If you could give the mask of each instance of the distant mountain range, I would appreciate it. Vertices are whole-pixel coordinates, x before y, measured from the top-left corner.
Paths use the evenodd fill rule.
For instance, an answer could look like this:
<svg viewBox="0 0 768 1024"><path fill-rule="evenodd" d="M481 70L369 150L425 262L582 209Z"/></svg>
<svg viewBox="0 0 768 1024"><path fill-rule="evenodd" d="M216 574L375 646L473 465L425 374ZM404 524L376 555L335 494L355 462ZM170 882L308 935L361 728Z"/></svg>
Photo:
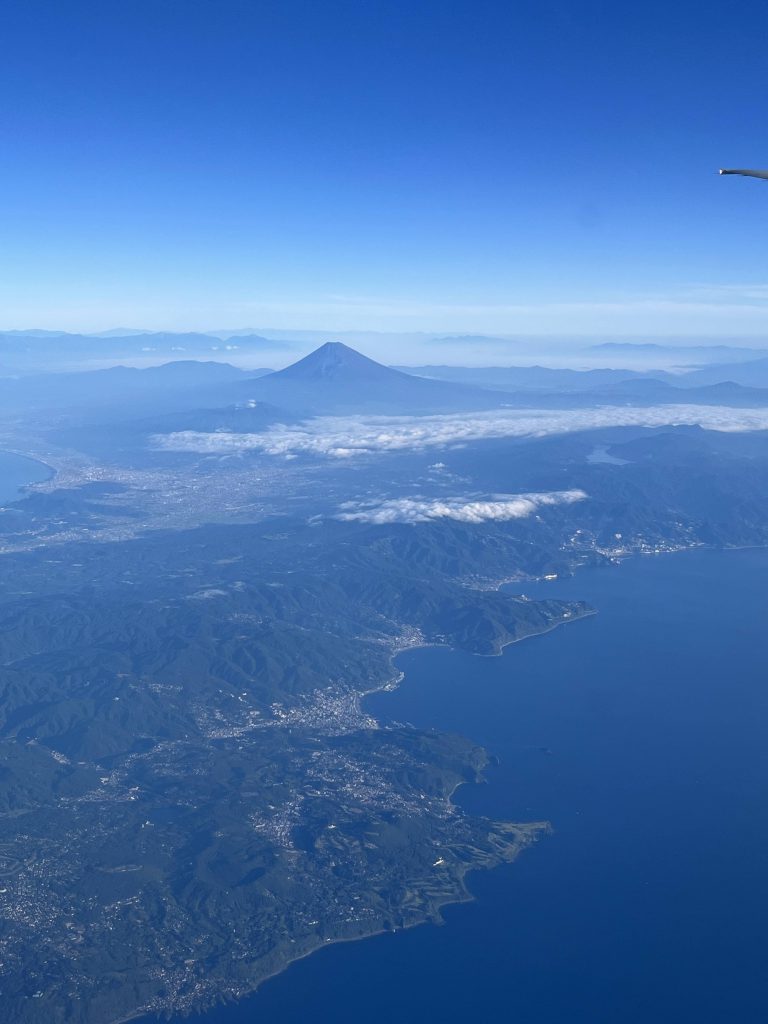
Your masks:
<svg viewBox="0 0 768 1024"><path fill-rule="evenodd" d="M587 390L556 390L522 391L508 394L508 404L519 407L561 409L566 408L583 408L612 405L648 406L671 405L698 405L727 406L737 408L758 408L768 405L768 388L746 386L732 381L726 381L700 386L677 387L667 381L648 378L620 380Z"/></svg>
<svg viewBox="0 0 768 1024"><path fill-rule="evenodd" d="M258 432L273 424L324 415L420 415L504 409L581 409L604 406L717 405L747 408L768 406L768 387L748 386L751 381L768 383L768 359L697 370L683 376L643 376L627 371L558 371L540 367L479 369L450 367L419 367L421 375L382 365L342 343L330 341L281 371L244 371L226 363L188 359L142 369L121 366L87 372L39 374L0 380L0 414L7 420L55 428L57 441L83 451L140 451L151 434L196 431ZM437 373L449 374L451 379L437 379ZM724 374L741 379L716 379Z"/></svg>
<svg viewBox="0 0 768 1024"><path fill-rule="evenodd" d="M505 391L532 390L565 390L584 391L626 380L639 379L649 376L632 370L614 369L594 369L590 370L556 369L539 366L516 366L464 367L440 365L424 365L415 367L397 366L399 370L424 377L462 383L469 383L486 388ZM672 379L672 375L660 370L655 376L661 379Z"/></svg>
<svg viewBox="0 0 768 1024"><path fill-rule="evenodd" d="M727 365L727 378L702 370L683 375L661 374L651 376L620 370L569 371L540 368L493 368L488 371L448 367L420 369L443 370L447 377L416 375L413 369L384 367L343 344L327 343L297 363L246 385L253 395L294 412L319 413L355 412L412 413L487 409L501 406L540 407L580 407L610 404L719 404L745 407L768 405L768 390L754 385L758 366L768 384L768 359L752 363ZM741 381L728 379L732 371L740 372Z"/></svg>
<svg viewBox="0 0 768 1024"><path fill-rule="evenodd" d="M720 344L710 345L692 345L668 343L648 343L608 342L587 347L585 351L610 357L633 355L642 356L650 360L655 357L664 358L674 357L680 360L681 364L691 366L698 363L710 364L716 361L731 362L755 359L762 356L768 357L768 348L762 347L758 348Z"/></svg>
<svg viewBox="0 0 768 1024"><path fill-rule="evenodd" d="M193 332L181 333L131 331L122 335L113 330L97 335L72 334L46 331L8 331L0 334L0 374L38 373L43 369L56 372L70 371L92 364L105 364L123 361L155 361L159 359L229 357L236 354L240 358L266 352L272 354L291 351L292 346L285 341L268 339L256 334L246 334L227 341L213 335Z"/></svg>
<svg viewBox="0 0 768 1024"><path fill-rule="evenodd" d="M682 382L686 387L691 385L702 386L717 384L725 380L751 387L768 387L768 355L764 357L747 361L731 362L707 366L693 371L685 375Z"/></svg>
<svg viewBox="0 0 768 1024"><path fill-rule="evenodd" d="M267 370L254 370L249 374L226 363L210 361L183 360L144 369L120 366L101 370L31 375L19 378L0 379L0 405L5 414L28 415L38 410L48 414L58 411L69 411L80 420L104 419L108 413L111 420L123 420L164 411L226 405L232 401L231 388L237 382L271 372Z"/></svg>
<svg viewBox="0 0 768 1024"><path fill-rule="evenodd" d="M380 364L340 342L328 342L304 358L282 370L237 387L250 397L266 401L295 413L314 414L362 413L420 413L495 408L504 400L499 394L471 384L432 380L403 372Z"/></svg>
<svg viewBox="0 0 768 1024"><path fill-rule="evenodd" d="M420 359L429 365L414 367L398 366L404 372L499 390L547 387L584 389L636 373L666 379L665 371L715 367L717 380L724 380L727 365L768 359L768 347L723 344L686 344L672 338L651 342L635 340L588 343L585 339L558 337L537 338L465 333L447 334L420 332L408 333L345 331L333 332L334 340L381 354L389 352L391 360L403 363L404 358ZM226 359L248 368L264 363L285 366L287 354L300 354L325 343L330 332L249 327L182 332L154 331L139 327L116 327L93 333L72 333L60 330L32 329L0 331L0 377L44 372L69 372L124 363L143 367L174 359ZM440 365L434 355L440 349L451 363L460 352L470 361L517 362L518 366L460 368ZM580 361L589 371L572 368ZM595 377L582 376L594 369Z"/></svg>
<svg viewBox="0 0 768 1024"><path fill-rule="evenodd" d="M677 390L685 390L729 383L755 389L768 387L768 356L757 359L741 359L704 366L677 373L660 370L641 371L629 369L592 369L586 370L560 369L538 366L488 367L468 367L433 365L408 367L400 366L399 370L433 379L462 383L509 392L600 392L606 388L626 384L625 391L632 392L631 383L636 381L638 393L648 394L649 381L664 383ZM692 401L690 394L680 401ZM741 350L743 354L754 350Z"/></svg>

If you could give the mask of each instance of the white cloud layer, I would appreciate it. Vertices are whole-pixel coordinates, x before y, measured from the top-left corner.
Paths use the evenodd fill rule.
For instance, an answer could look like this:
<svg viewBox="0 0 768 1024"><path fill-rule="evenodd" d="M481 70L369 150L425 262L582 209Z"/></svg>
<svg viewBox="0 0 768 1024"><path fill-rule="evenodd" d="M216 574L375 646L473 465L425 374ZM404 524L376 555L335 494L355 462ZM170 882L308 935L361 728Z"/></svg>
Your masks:
<svg viewBox="0 0 768 1024"><path fill-rule="evenodd" d="M413 524L442 519L448 519L475 524L493 520L502 521L524 518L532 515L545 506L571 504L586 499L586 492L579 490L536 492L511 495L498 494L482 498L476 496L429 499L421 497L390 499L361 503L349 502L342 505L336 518L346 521L357 521L376 524L405 523Z"/></svg>
<svg viewBox="0 0 768 1024"><path fill-rule="evenodd" d="M159 449L213 454L225 454L252 450L275 456L294 456L301 453L346 458L361 454L446 447L482 440L510 437L540 437L608 427L627 426L659 427L677 425L696 425L708 430L734 432L768 430L768 408L734 408L723 406L667 405L648 407L607 406L585 409L557 410L500 409L488 412L424 416L394 416L319 417L291 425L276 424L261 433L200 432L186 431L154 436L151 442Z"/></svg>

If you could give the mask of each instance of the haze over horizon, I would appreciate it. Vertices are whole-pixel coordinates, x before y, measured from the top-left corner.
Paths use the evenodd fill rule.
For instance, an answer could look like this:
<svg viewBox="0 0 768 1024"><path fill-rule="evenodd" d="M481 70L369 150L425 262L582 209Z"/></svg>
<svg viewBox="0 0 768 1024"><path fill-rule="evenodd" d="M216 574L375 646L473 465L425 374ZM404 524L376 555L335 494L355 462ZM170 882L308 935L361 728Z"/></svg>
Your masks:
<svg viewBox="0 0 768 1024"><path fill-rule="evenodd" d="M545 367L575 370L619 369L684 373L707 364L730 364L765 358L768 350L767 336L699 335L595 335L591 336L456 334L417 332L294 330L256 327L184 332L158 332L137 328L115 328L97 332L69 332L37 328L0 330L0 378L21 374L103 369L113 366L148 367L181 360L229 363L243 370L281 369L330 341L342 342L385 364L414 368L419 372L454 367Z"/></svg>

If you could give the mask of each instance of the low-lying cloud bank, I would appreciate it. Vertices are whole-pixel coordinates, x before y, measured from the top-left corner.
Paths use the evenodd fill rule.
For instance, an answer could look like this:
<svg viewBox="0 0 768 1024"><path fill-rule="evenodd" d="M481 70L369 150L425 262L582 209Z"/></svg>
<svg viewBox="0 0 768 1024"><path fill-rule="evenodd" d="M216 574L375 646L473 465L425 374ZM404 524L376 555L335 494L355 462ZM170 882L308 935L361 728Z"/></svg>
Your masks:
<svg viewBox="0 0 768 1024"><path fill-rule="evenodd" d="M345 521L357 521L376 524L407 523L413 524L442 519L449 519L475 524L493 520L504 521L529 517L545 506L568 505L586 499L586 493L581 490L524 493L513 495L499 494L481 498L475 496L432 499L419 497L381 500L362 503L348 502L341 506L336 518Z"/></svg>
<svg viewBox="0 0 768 1024"><path fill-rule="evenodd" d="M424 416L391 416L319 417L297 424L274 424L262 433L203 432L187 431L153 436L152 445L165 450L215 454L225 454L251 450L277 456L291 456L303 453L342 458L369 453L425 449L507 437L540 437L608 427L627 426L657 427L679 425L699 426L708 430L735 432L768 430L768 408L735 408L723 406L667 405L647 407L606 406L587 409L559 410L527 410L505 409L479 413Z"/></svg>

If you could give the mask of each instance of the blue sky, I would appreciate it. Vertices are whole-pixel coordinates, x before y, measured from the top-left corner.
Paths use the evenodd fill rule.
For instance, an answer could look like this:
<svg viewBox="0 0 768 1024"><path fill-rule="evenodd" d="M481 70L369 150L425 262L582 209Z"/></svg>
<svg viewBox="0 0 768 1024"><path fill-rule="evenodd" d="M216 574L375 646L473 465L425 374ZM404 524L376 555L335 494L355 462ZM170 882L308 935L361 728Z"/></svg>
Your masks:
<svg viewBox="0 0 768 1024"><path fill-rule="evenodd" d="M5 0L0 68L0 296L3 326L97 330L118 325L171 329L254 327L594 335L752 335L768 332L768 182L717 177L718 166L768 166L766 129L768 8L761 4L574 2L439 2L163 0L118 2Z"/></svg>

